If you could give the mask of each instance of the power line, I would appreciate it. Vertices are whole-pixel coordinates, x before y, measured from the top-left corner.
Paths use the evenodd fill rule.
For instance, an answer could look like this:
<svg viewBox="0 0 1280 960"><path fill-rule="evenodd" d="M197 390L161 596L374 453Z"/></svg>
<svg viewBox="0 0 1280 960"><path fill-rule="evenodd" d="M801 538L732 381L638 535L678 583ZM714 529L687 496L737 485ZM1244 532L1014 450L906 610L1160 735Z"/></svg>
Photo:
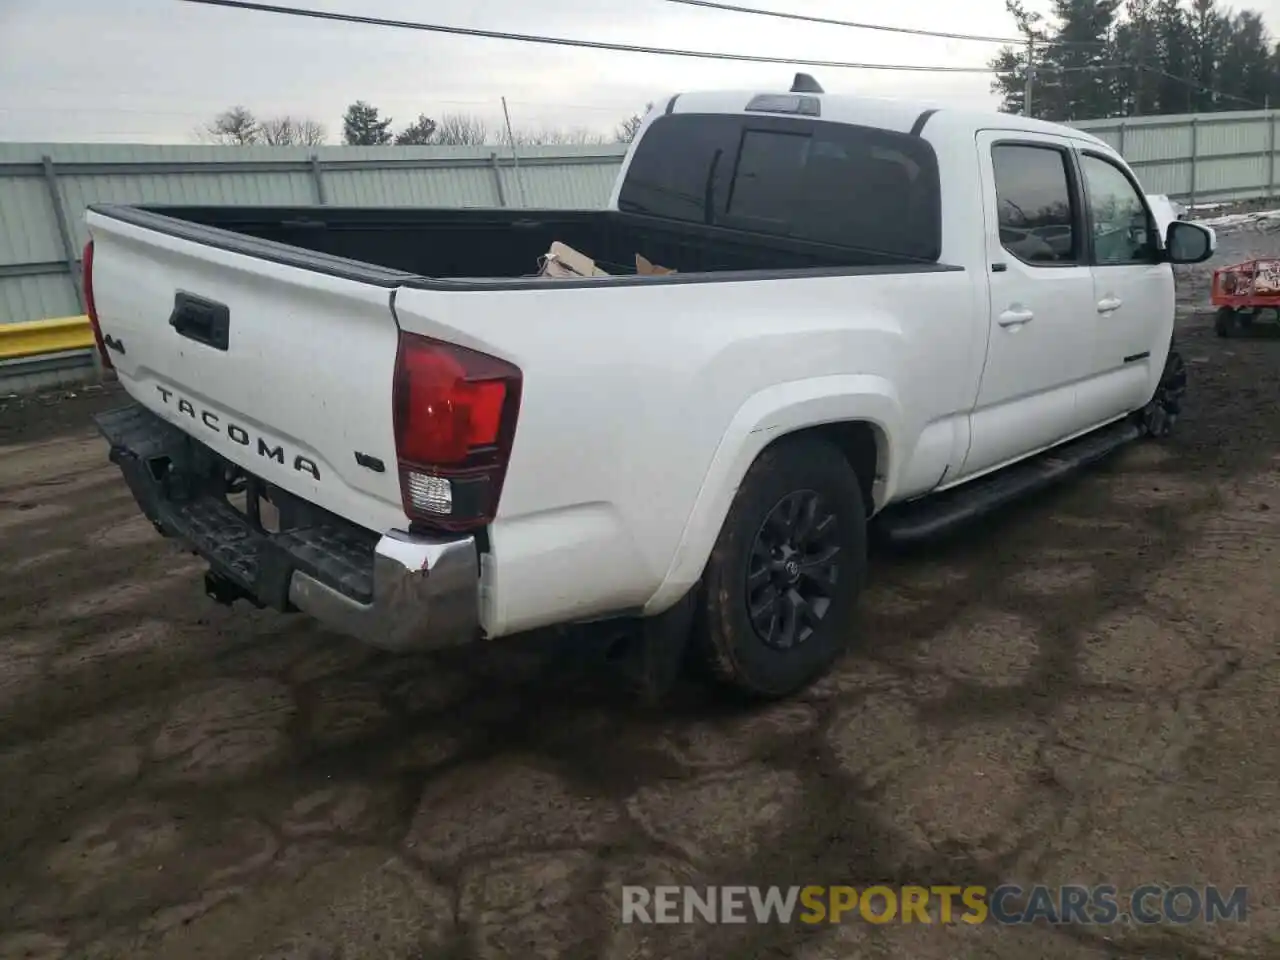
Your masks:
<svg viewBox="0 0 1280 960"><path fill-rule="evenodd" d="M1023 39L954 33L913 28L857 22L741 6L709 0L666 0L671 3L716 10L828 25L935 38L1007 44L1023 44Z"/></svg>
<svg viewBox="0 0 1280 960"><path fill-rule="evenodd" d="M1219 89L1201 86L1194 81L1139 62L1138 66L1142 69L1154 72L1162 76L1184 84L1196 91L1233 100L1256 107L1262 106L1255 101L1219 90Z"/></svg>
<svg viewBox="0 0 1280 960"><path fill-rule="evenodd" d="M714 10L858 29L951 40L981 42L1020 46L1027 42L1025 37L1016 38L966 34L907 27L859 22L743 6L711 0L665 0L671 3ZM1055 41L1060 46L1098 47L1107 45L1104 41Z"/></svg>
<svg viewBox="0 0 1280 960"><path fill-rule="evenodd" d="M656 47L505 32L288 7L245 0L179 0L182 2L331 21L557 46L678 57L847 69L968 74L996 73L991 67L965 67L866 63L789 58ZM857 28L951 39L1020 44L1020 40L869 24L745 7L708 0L667 0L674 3L735 12ZM1138 68L1149 70L1203 92L1255 106L1255 101L1211 88L1203 87L1190 80L1140 63ZM1047 63L1042 66L1060 73L1120 69L1120 64L1101 64L1063 67ZM1049 47L1103 45L1100 41L1047 40Z"/></svg>
<svg viewBox="0 0 1280 960"><path fill-rule="evenodd" d="M1123 71L1135 68L1154 73L1182 84L1195 91L1235 101L1259 108L1262 106L1255 101L1215 88L1203 86L1189 78L1177 75L1156 67L1141 63L1135 64L1100 64L1071 67L1065 67L1049 62L1037 64L1037 76L1044 72L1059 74L1109 70Z"/></svg>
<svg viewBox="0 0 1280 960"><path fill-rule="evenodd" d="M657 47L514 33L364 16L281 6L244 0L178 0L181 2L347 23L389 27L464 36L587 49L690 58L816 67L820 68L968 74L983 74L992 72L989 67L964 67L868 63L789 58Z"/></svg>

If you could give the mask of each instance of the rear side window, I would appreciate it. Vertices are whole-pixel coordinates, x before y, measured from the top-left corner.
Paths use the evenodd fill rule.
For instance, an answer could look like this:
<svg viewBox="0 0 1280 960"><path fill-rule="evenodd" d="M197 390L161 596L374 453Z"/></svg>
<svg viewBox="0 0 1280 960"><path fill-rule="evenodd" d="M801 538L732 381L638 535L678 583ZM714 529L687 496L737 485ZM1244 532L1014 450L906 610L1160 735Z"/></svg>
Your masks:
<svg viewBox="0 0 1280 960"><path fill-rule="evenodd" d="M1019 259L1030 264L1071 264L1079 262L1080 247L1067 168L1068 159L1065 151L1050 147L1004 144L993 146L992 153L998 212L999 233L1002 246Z"/></svg>
<svg viewBox="0 0 1280 960"><path fill-rule="evenodd" d="M618 199L621 210L872 251L911 260L937 261L941 251L940 201L936 158L930 145L920 138L881 129L798 119L691 114L666 116L654 122L637 147Z"/></svg>

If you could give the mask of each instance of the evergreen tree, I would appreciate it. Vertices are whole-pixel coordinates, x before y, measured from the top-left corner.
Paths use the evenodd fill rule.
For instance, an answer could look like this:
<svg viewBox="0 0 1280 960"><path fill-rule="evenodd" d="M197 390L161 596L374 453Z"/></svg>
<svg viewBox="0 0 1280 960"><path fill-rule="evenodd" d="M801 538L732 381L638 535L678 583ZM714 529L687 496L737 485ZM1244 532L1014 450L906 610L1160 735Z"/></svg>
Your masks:
<svg viewBox="0 0 1280 960"><path fill-rule="evenodd" d="M1160 114L1186 113L1194 110L1193 57L1193 40L1188 16L1180 5L1179 0L1157 0L1155 11L1157 46L1160 73L1157 88L1157 98Z"/></svg>
<svg viewBox="0 0 1280 960"><path fill-rule="evenodd" d="M396 145L424 145L432 143L437 129L437 121L421 113L418 118L396 135L395 140Z"/></svg>
<svg viewBox="0 0 1280 960"><path fill-rule="evenodd" d="M1028 74L1026 48L1018 49L1004 47L990 64L995 75L991 87L992 92L1000 94L1002 99L1002 108L1006 113L1025 114L1025 93ZM1042 18L1040 13L1027 11L1020 0L1005 0L1007 10L1018 26L1019 31L1027 36L1043 39ZM1036 59L1039 63L1042 51L1038 51ZM1039 100L1033 93L1033 101Z"/></svg>
<svg viewBox="0 0 1280 960"><path fill-rule="evenodd" d="M1054 119L1071 120L1110 116L1117 112L1115 65L1111 60L1113 28L1120 0L1054 0L1054 16L1060 25L1055 40L1055 61L1062 74L1063 99L1058 108L1060 115Z"/></svg>
<svg viewBox="0 0 1280 960"><path fill-rule="evenodd" d="M1160 58L1155 5L1155 0L1126 0L1124 21L1117 27L1109 59L1117 66L1111 79L1114 89L1113 98L1119 112L1124 115L1148 115L1157 113L1159 104Z"/></svg>
<svg viewBox="0 0 1280 960"><path fill-rule="evenodd" d="M1250 104L1264 104L1270 95L1271 54L1265 28L1260 15L1250 10L1223 20L1224 41L1216 75L1216 84L1223 92L1217 108L1225 110L1247 109Z"/></svg>
<svg viewBox="0 0 1280 960"><path fill-rule="evenodd" d="M1027 68L1027 59L1024 52L1005 46L990 63L995 74L991 87L992 92L1002 96L1001 111L1012 114L1024 114Z"/></svg>
<svg viewBox="0 0 1280 960"><path fill-rule="evenodd" d="M1280 97L1280 46L1273 43L1262 16L1254 11L1224 12L1214 0L1054 0L1047 23L1026 12L1018 0L1005 1L1021 33L1037 37L1032 113L1045 119L1064 120L1263 108ZM1023 113L1027 75L1026 48L1005 47L992 59L993 89L1006 111Z"/></svg>
<svg viewBox="0 0 1280 960"><path fill-rule="evenodd" d="M1191 78L1201 88L1193 92L1194 111L1209 112L1217 108L1217 96L1214 89L1217 84L1218 67L1226 36L1225 21L1217 9L1215 0L1192 0L1189 22L1193 54L1194 73Z"/></svg>
<svg viewBox="0 0 1280 960"><path fill-rule="evenodd" d="M343 124L345 145L385 145L391 143L393 138L390 128L393 122L391 118L381 118L377 108L361 100L351 104L345 114Z"/></svg>

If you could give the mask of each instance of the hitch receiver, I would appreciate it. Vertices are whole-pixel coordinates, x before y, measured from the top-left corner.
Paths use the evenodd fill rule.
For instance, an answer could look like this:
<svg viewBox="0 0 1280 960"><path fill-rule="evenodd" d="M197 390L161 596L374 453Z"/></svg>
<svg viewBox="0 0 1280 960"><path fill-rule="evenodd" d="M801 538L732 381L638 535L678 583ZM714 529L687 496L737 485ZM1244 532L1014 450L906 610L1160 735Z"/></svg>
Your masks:
<svg viewBox="0 0 1280 960"><path fill-rule="evenodd" d="M248 600L255 606L261 608L261 603L241 586L230 579L212 570L205 572L205 591L209 598L220 605L231 606L238 600L243 599Z"/></svg>

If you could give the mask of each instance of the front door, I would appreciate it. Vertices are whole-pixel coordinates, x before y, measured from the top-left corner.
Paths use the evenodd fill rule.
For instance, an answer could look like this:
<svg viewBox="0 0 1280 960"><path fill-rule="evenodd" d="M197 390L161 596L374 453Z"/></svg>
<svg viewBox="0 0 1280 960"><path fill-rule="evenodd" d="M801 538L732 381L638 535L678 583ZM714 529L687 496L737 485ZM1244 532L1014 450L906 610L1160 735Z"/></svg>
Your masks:
<svg viewBox="0 0 1280 960"><path fill-rule="evenodd" d="M967 478L993 469L1066 438L1082 428L1076 405L1077 386L1089 373L1093 362L1092 340L1096 315L1093 274L1089 266L1082 199L1069 142L1054 137L986 131L976 138L984 192L991 313L987 358L972 419L971 444L962 475Z"/></svg>
<svg viewBox="0 0 1280 960"><path fill-rule="evenodd" d="M1153 393L1165 356L1163 348L1171 337L1175 308L1173 271L1163 261L1156 223L1143 192L1125 169L1101 152L1082 150L1079 157L1090 227L1095 298L1094 371L1081 385L1078 402L1082 416L1094 425L1141 407Z"/></svg>

